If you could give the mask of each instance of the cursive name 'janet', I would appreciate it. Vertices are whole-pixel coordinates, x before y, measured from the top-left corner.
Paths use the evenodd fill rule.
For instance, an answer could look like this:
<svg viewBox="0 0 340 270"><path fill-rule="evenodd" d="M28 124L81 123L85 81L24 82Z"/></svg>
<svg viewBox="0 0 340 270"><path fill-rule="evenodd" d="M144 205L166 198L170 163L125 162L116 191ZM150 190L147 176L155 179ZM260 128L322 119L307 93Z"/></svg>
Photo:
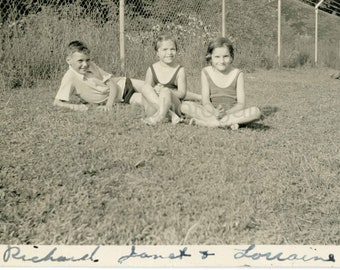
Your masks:
<svg viewBox="0 0 340 270"><path fill-rule="evenodd" d="M334 262L335 262L335 259L333 254L329 254L328 259L317 256L299 255L295 253L289 254L284 254L283 252L273 253L269 251L264 253L259 252L255 252L255 244L252 244L246 249L236 253L234 256L235 259L239 259L248 258L254 260L262 259L262 258L268 261L274 261L272 260L283 261L301 261L306 262L313 261Z"/></svg>
<svg viewBox="0 0 340 270"><path fill-rule="evenodd" d="M147 259L147 258L156 260L157 259L180 259L180 260L184 257L189 257L192 255L190 254L186 254L187 248L188 247L186 247L181 250L179 250L179 254L177 255L170 253L169 255L163 256L165 255L153 254L147 254L146 252L138 253L136 251L136 247L132 245L130 254L128 255L123 256L118 259L118 262L121 263L131 258L136 258Z"/></svg>
<svg viewBox="0 0 340 270"><path fill-rule="evenodd" d="M87 261L98 262L99 260L94 258L97 251L98 251L99 247L99 246L95 247L95 249L91 252L93 253L87 253L83 255L78 257L72 256L65 256L61 255L59 256L55 255L57 249L56 247L50 250L46 255L42 256L35 256L31 257L23 253L19 247L15 246L8 245L8 246L3 255L3 260L4 262L8 262L10 260L18 260L26 262L30 262L37 263L50 261L55 262L72 262ZM39 248L36 246L34 246L35 249Z"/></svg>

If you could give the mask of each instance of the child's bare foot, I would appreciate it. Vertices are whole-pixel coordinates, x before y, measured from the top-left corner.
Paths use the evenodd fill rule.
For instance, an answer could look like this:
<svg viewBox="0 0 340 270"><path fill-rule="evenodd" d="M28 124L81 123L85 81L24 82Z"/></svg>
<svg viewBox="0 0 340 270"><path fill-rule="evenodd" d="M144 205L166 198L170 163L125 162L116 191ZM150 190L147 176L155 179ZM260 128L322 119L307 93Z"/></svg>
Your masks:
<svg viewBox="0 0 340 270"><path fill-rule="evenodd" d="M189 122L189 125L196 125L196 122L194 118L191 118Z"/></svg>
<svg viewBox="0 0 340 270"><path fill-rule="evenodd" d="M148 117L144 119L143 118L143 122L147 124L148 125L155 125L160 122L160 119L158 117L150 116L152 117Z"/></svg>
<svg viewBox="0 0 340 270"><path fill-rule="evenodd" d="M230 128L232 130L237 130L239 128L239 124L235 123L231 123L227 121L223 122L220 121L219 127L224 128Z"/></svg>
<svg viewBox="0 0 340 270"><path fill-rule="evenodd" d="M163 122L161 121L165 120L158 112L153 115L144 119L141 120L148 125L156 125L158 123Z"/></svg>
<svg viewBox="0 0 340 270"><path fill-rule="evenodd" d="M226 115L220 119L219 122L219 126L222 127L228 127L232 125L231 121L230 123L229 115Z"/></svg>
<svg viewBox="0 0 340 270"><path fill-rule="evenodd" d="M173 113L171 113L171 120L172 124L177 124L181 122L182 120L177 114Z"/></svg>
<svg viewBox="0 0 340 270"><path fill-rule="evenodd" d="M148 125L152 126L157 124L157 122L156 122L150 117L146 118L145 119L143 118L141 119L143 123L147 124Z"/></svg>
<svg viewBox="0 0 340 270"><path fill-rule="evenodd" d="M235 124L230 125L231 130L236 130L240 127L239 126L237 123Z"/></svg>

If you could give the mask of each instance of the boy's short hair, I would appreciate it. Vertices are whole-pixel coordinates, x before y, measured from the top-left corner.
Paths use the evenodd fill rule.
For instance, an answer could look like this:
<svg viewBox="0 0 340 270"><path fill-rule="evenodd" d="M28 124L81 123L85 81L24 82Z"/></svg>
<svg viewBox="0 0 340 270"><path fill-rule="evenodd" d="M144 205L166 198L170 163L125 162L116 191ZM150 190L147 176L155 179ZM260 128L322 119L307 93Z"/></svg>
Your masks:
<svg viewBox="0 0 340 270"><path fill-rule="evenodd" d="M78 52L86 54L90 54L90 50L85 43L77 40L76 40L69 43L67 49L67 55L69 56L76 52Z"/></svg>
<svg viewBox="0 0 340 270"><path fill-rule="evenodd" d="M161 42L170 40L171 41L174 43L176 51L178 50L178 47L177 42L175 37L169 34L165 33L163 33L158 36L154 42L154 48L156 52L157 52L160 47Z"/></svg>

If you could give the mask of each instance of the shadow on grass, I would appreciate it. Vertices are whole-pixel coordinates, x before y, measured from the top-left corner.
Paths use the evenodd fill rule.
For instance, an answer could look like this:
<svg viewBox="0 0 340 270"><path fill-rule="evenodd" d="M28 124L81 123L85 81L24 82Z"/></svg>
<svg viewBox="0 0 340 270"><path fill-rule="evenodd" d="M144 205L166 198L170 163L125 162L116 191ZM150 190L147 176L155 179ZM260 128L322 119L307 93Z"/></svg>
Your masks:
<svg viewBox="0 0 340 270"><path fill-rule="evenodd" d="M252 122L254 123L250 123L245 125L240 125L240 128L246 128L256 130L261 130L265 131L270 129L273 128L269 126L261 123L256 122Z"/></svg>
<svg viewBox="0 0 340 270"><path fill-rule="evenodd" d="M278 107L272 106L265 106L260 108L262 114L259 120L263 120L268 117L274 115L279 109ZM247 128L257 130L267 130L271 129L271 127L262 123L260 123L257 121L244 125L240 125L240 128Z"/></svg>
<svg viewBox="0 0 340 270"><path fill-rule="evenodd" d="M269 116L274 115L278 110L279 112L279 108L274 106L263 106L265 107L260 107L260 109L262 113L262 118L265 118Z"/></svg>

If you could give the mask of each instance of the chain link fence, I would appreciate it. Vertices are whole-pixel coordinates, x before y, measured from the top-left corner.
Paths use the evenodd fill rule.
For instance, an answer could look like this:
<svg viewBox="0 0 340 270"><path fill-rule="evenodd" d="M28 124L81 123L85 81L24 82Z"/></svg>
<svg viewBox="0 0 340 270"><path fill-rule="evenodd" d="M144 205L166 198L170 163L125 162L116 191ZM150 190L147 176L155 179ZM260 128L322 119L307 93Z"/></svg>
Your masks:
<svg viewBox="0 0 340 270"><path fill-rule="evenodd" d="M205 64L205 53L208 42L215 36L221 35L222 9L222 0L212 0L208 1L202 0L195 1L189 0L155 0L152 6L138 5L131 9L128 4L125 13L125 67L126 72L138 77L144 78L148 66L157 61L156 53L153 42L158 35L163 32L171 33L178 40L178 59L186 68L186 72L188 76L188 80L191 85L196 81L201 67Z"/></svg>
<svg viewBox="0 0 340 270"><path fill-rule="evenodd" d="M1 40L0 57L3 63L0 68L0 78L8 87L31 86L39 79L43 80L60 79L67 68L66 61L66 46L70 41L78 39L87 43L92 50L94 59L109 71L119 71L117 60L119 60L119 6L113 1L55 0L2 0L0 7L0 32Z"/></svg>
<svg viewBox="0 0 340 270"><path fill-rule="evenodd" d="M32 86L39 80L59 80L67 68L65 57L66 46L70 41L78 39L87 43L92 50L92 55L95 61L106 70L115 74L143 79L148 66L157 60L153 45L154 37L165 31L172 33L177 38L179 46L179 60L186 68L189 79L196 83L200 70L205 63L204 57L207 44L210 39L222 34L222 0L124 0L124 49L121 48L120 38L121 34L120 7L120 0L0 0L0 83L1 89L25 86ZM277 49L278 42L277 29L278 9L277 0L258 0L254 1L236 0L224 0L226 9L224 18L226 35L233 40L236 48L235 64L246 70L257 68L275 68L278 62ZM298 0L283 0L282 5L282 66L292 68L309 64L313 66L314 52L314 8ZM319 26L319 64L340 69L340 17L320 11ZM124 57L120 57L123 49Z"/></svg>
<svg viewBox="0 0 340 270"><path fill-rule="evenodd" d="M311 5L311 0L306 0L310 5L296 0L282 0L282 50L282 63L283 67L293 68L301 66L314 66L317 61L318 66L323 66L333 68L340 69L340 3L333 13L325 12L326 8L326 3L318 10L317 29L317 42L315 39L316 24L315 7ZM317 47L317 59L315 59L315 50Z"/></svg>
<svg viewBox="0 0 340 270"><path fill-rule="evenodd" d="M66 46L70 41L78 39L87 43L92 50L93 58L105 69L119 75L143 78L148 65L155 61L155 54L152 43L155 36L164 31L171 32L177 37L180 49L180 60L193 59L192 64L201 63L203 56L202 52L207 41L214 35L220 35L221 15L221 0L199 0L195 1L187 0L126 0L124 13L125 21L125 48L124 71L120 60L119 0L1 0L0 9L0 28L1 42L0 57L3 64L0 69L2 81L11 87L26 86L32 85L36 79L53 79L60 78L60 74L65 70L65 52Z"/></svg>

